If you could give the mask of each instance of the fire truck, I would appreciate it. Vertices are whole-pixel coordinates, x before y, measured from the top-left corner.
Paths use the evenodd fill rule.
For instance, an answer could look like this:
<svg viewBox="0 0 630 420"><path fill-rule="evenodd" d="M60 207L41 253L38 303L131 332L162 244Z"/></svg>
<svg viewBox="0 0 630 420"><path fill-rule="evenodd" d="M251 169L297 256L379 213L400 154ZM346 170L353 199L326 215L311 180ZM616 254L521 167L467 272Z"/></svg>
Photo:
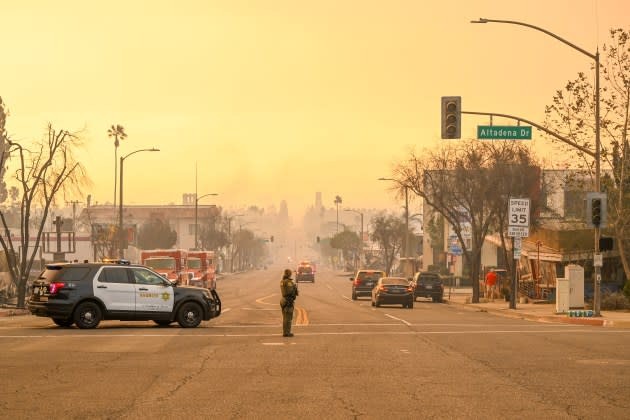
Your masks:
<svg viewBox="0 0 630 420"><path fill-rule="evenodd" d="M149 267L169 280L176 281L181 285L185 285L189 284L189 276L186 269L187 265L188 251L180 249L157 249L155 250L142 250L140 256L141 264Z"/></svg>
<svg viewBox="0 0 630 420"><path fill-rule="evenodd" d="M187 266L187 272L190 284L193 285L207 288L211 290L216 290L215 264L214 260L215 256L213 251L188 251Z"/></svg>

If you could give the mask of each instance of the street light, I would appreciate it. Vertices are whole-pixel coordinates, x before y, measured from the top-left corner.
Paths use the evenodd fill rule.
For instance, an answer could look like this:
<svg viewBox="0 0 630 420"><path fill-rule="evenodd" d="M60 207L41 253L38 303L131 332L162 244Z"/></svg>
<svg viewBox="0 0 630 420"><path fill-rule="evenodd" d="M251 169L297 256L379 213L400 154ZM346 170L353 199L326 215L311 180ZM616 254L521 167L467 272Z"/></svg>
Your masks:
<svg viewBox="0 0 630 420"><path fill-rule="evenodd" d="M123 248L124 244L123 219L123 168L124 160L128 157L136 153L145 151L150 152L156 152L161 150L155 148L149 149L139 149L120 157L120 175L119 179L120 183L119 188L119 227L118 231L119 249L119 258L124 258L124 252Z"/></svg>
<svg viewBox="0 0 630 420"><path fill-rule="evenodd" d="M205 194L199 197L198 198L196 192L195 195L195 211L194 216L195 220L194 231L194 247L196 251L198 248L198 238L197 240L198 234L198 204L199 200L205 197L210 196L216 196L219 194L217 193L211 193Z"/></svg>
<svg viewBox="0 0 630 420"><path fill-rule="evenodd" d="M380 181L393 181L397 183L404 188L405 196L405 234L404 238L405 242L404 247L404 258L409 256L408 244L409 244L409 220L408 197L408 186L401 183L398 180L390 178L384 178L382 177L377 179Z"/></svg>
<svg viewBox="0 0 630 420"><path fill-rule="evenodd" d="M595 162L595 188L597 193L601 192L600 175L601 146L600 137L600 70L599 53L598 48L594 54L589 52L553 33L537 26L522 22L509 20L501 20L482 18L476 21L471 21L471 23L503 23L524 26L544 33L554 38L587 56L595 61L595 151L590 153L594 158ZM594 294L594 303L593 307L595 316L600 316L600 300L601 266L595 265ZM594 253L599 255L600 251L599 243L600 233L600 227L595 225L594 244Z"/></svg>
<svg viewBox="0 0 630 420"><path fill-rule="evenodd" d="M353 212L359 214L361 218L360 242L359 257L359 261L361 261L361 258L363 250L363 224L364 216L362 212L352 209L344 209L344 211L351 212Z"/></svg>

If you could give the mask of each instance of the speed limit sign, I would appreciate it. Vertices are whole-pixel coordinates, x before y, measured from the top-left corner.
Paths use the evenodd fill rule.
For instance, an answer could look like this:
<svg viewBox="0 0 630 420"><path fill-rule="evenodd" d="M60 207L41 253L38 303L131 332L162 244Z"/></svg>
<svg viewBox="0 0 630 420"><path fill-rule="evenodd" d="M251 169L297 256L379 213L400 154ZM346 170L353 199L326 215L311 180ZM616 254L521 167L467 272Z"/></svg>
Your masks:
<svg viewBox="0 0 630 420"><path fill-rule="evenodd" d="M530 216L530 198L509 198L508 225L508 236L519 237L527 237L529 232Z"/></svg>

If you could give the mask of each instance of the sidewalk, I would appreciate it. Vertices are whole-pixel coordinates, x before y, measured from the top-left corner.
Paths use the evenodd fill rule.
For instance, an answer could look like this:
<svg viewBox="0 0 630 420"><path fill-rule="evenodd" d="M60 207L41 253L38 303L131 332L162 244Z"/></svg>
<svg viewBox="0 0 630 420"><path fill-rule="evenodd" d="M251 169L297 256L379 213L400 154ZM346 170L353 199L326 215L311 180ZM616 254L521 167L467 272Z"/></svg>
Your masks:
<svg viewBox="0 0 630 420"><path fill-rule="evenodd" d="M444 302L452 305L456 305L468 310L491 313L494 315L546 323L561 323L622 328L630 328L630 311L600 311L600 317L570 317L566 314L556 314L556 308L554 303L516 303L516 309L509 309L509 302L497 299L493 302L488 302L485 298L480 298L480 303L472 304L472 288L445 288L444 295Z"/></svg>

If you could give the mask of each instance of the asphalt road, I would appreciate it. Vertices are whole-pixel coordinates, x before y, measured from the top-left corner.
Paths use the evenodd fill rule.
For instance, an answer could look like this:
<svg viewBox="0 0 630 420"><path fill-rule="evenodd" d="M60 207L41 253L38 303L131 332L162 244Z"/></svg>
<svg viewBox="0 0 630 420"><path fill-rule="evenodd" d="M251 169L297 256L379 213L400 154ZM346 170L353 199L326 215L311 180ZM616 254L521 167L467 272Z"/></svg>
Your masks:
<svg viewBox="0 0 630 420"><path fill-rule="evenodd" d="M105 321L95 331L56 327L49 319L27 316L0 318L0 376L0 418L116 419L120 418L317 419L517 418L522 419L627 418L630 407L630 330L571 325L548 324L498 317L488 313L468 311L452 305L418 301L412 310L390 305L374 309L367 298L352 302L348 275L319 270L314 284L300 283L293 338L282 338L279 285L283 266L225 277L218 284L225 313L195 329L160 328L148 322Z"/></svg>

